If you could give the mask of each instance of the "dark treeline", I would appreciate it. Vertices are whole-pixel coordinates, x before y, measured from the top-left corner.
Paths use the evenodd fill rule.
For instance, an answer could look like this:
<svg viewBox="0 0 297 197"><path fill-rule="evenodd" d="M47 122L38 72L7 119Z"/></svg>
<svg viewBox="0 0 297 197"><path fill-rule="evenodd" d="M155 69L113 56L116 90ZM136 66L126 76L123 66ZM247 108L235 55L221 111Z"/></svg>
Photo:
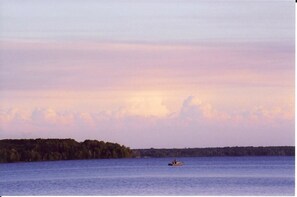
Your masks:
<svg viewBox="0 0 297 197"><path fill-rule="evenodd" d="M26 139L14 140L6 139L4 140L0 140L0 162L9 162L32 161L41 161L64 160L89 159L110 158L127 158L132 157L132 151L127 147L119 145L120 144L93 140L86 140L80 143L72 139Z"/></svg>
<svg viewBox="0 0 297 197"><path fill-rule="evenodd" d="M198 157L221 156L295 156L295 146L274 146L272 147L235 147L213 148L195 148L173 149L153 149L155 148L147 149L134 149L133 152L134 157L191 157Z"/></svg>
<svg viewBox="0 0 297 197"><path fill-rule="evenodd" d="M295 156L295 146L290 146L259 147L235 147L213 148L195 148L173 149L138 149L130 150L130 148L114 143L92 140L86 140L83 142L77 142L72 139L24 139L16 140L7 139L3 140L0 140L0 162L40 161L66 160L87 159L116 158L129 158L134 157L138 158L147 157L198 157L221 156Z"/></svg>

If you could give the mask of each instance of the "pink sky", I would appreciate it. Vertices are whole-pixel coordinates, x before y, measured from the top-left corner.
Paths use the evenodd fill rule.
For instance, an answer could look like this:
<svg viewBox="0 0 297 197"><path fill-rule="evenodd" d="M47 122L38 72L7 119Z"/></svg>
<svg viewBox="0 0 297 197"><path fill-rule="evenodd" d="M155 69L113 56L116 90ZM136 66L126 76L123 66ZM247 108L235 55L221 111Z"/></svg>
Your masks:
<svg viewBox="0 0 297 197"><path fill-rule="evenodd" d="M30 42L3 42L2 55L3 69L8 72L2 77L1 134L1 138L70 137L80 140L90 138L107 140L127 144L133 147L187 147L241 145L294 145L294 83L293 66L294 56L281 48L277 49L259 45L202 46L198 45L166 45L84 42L80 43ZM10 78L12 72L15 78Z"/></svg>
<svg viewBox="0 0 297 197"><path fill-rule="evenodd" d="M122 36L114 35L109 38L103 37L110 34L104 30L98 30L94 20L94 29L86 24L80 23L75 26L71 23L62 22L76 15L70 11L67 16L60 13L52 19L49 12L30 12L32 4L43 9L44 4L34 4L33 0L23 8L6 1L1 3L12 11L3 14L3 30L0 35L0 138L73 138L77 140L92 139L116 142L135 148L245 146L294 145L294 109L295 105L294 86L294 38L291 34L294 30L292 20L294 15L286 2L281 9L289 11L278 18L274 14L279 12L279 2L269 3L262 1L258 11L253 4L248 4L253 19L260 18L253 26L248 18L246 23L253 28L241 29L241 23L249 13L244 11L233 13L238 17L238 21L233 19L228 10L235 8L245 10L239 2L230 7L231 2L218 5L218 14L226 17L214 21L211 12L200 12L201 16L214 24L224 24L230 28L215 27L205 21L200 24L195 11L190 9L191 5L181 3L181 14L174 6L176 2L171 5L166 16L157 10L155 14L161 17L161 22L168 21L163 29L155 18L148 20L147 16L155 15L149 11L125 13L125 20L138 14L142 23L160 28L159 35L147 35L145 26L139 26L143 31L131 28L123 32ZM112 17L119 13L106 14L106 19L99 18L97 22L108 28L111 33L119 31L123 24L115 21ZM56 28L48 32L39 31L37 27L48 28L32 16L42 15L46 24L56 24ZM17 11L24 12L24 17L33 17L31 29L22 26L22 20ZM210 9L208 3L193 4L200 10ZM8 22L13 18L20 21L13 26ZM138 2L132 1L127 6L132 8ZM70 33L67 39L63 39L68 29ZM84 34L85 31L93 34L96 38ZM198 27L193 27L189 24L198 22ZM221 29L221 35L212 33ZM203 34L208 28L210 35ZM179 29L184 20L184 29ZM175 28L173 21L179 21ZM198 34L191 34L191 28ZM199 27L204 28L200 35Z"/></svg>

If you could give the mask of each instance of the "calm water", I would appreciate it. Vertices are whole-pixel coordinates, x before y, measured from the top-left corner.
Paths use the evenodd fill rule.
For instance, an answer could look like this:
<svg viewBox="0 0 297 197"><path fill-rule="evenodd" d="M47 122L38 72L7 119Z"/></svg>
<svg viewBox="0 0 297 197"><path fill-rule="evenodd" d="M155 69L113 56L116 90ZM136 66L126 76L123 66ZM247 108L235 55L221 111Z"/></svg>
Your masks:
<svg viewBox="0 0 297 197"><path fill-rule="evenodd" d="M195 158L177 158L186 164L181 167L170 167L166 165L172 158L127 159L93 160L59 161L49 162L16 163L8 164L0 164L0 195L294 195L294 157L201 157Z"/></svg>

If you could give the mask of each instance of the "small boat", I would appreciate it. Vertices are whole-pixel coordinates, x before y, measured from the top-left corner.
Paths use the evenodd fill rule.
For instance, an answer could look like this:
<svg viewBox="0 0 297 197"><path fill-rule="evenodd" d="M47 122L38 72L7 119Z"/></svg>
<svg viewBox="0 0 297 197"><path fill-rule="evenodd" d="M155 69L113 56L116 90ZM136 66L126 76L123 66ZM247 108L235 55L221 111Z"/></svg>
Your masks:
<svg viewBox="0 0 297 197"><path fill-rule="evenodd" d="M170 163L168 163L168 166L182 166L183 164L183 162L180 162L175 160Z"/></svg>

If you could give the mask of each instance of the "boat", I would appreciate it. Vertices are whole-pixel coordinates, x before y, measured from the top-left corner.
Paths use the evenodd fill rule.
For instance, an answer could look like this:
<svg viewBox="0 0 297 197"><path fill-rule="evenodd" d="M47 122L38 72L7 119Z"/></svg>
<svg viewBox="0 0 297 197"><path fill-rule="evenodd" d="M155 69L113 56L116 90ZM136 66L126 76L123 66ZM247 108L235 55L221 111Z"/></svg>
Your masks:
<svg viewBox="0 0 297 197"><path fill-rule="evenodd" d="M170 163L168 163L168 166L182 166L183 164L183 162L177 161L175 160Z"/></svg>

